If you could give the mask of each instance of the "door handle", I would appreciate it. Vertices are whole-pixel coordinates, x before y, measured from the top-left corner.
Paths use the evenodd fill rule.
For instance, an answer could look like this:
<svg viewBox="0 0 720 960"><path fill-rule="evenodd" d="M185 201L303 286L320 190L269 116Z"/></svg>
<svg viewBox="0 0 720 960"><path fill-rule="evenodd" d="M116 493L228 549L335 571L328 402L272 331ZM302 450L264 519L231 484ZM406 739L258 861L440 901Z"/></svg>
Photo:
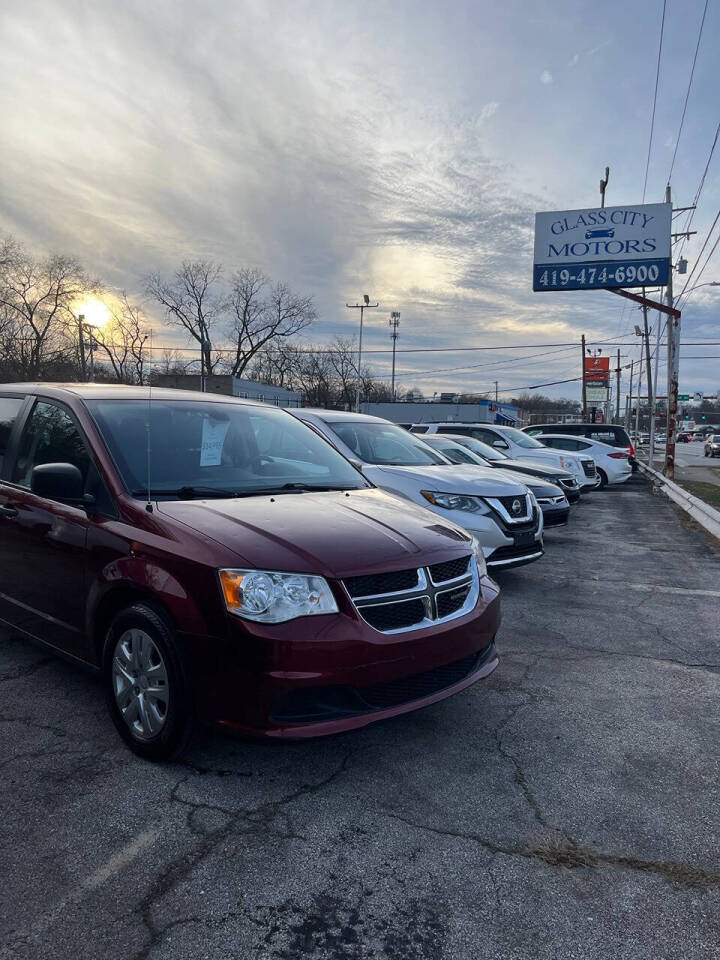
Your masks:
<svg viewBox="0 0 720 960"><path fill-rule="evenodd" d="M4 505L0 505L0 516L11 518L18 516L18 511L15 507Z"/></svg>

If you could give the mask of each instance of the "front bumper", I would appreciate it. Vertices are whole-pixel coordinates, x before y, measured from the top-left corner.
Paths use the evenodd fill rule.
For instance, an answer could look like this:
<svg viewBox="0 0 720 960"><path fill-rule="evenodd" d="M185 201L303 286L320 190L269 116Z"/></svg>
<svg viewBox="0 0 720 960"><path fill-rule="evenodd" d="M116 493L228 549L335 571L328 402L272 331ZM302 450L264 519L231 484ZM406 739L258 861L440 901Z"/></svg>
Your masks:
<svg viewBox="0 0 720 960"><path fill-rule="evenodd" d="M348 597L340 604L340 614L304 618L272 626L252 623L229 616L225 638L184 637L184 647L194 685L198 717L242 735L294 739L328 735L349 730L435 703L488 676L499 663L493 642L500 624L499 588L489 576L480 578L480 597L474 609L462 617L430 627L394 634L376 632L360 618Z"/></svg>
<svg viewBox="0 0 720 960"><path fill-rule="evenodd" d="M569 506L548 506L542 505L544 525L544 529L565 525L568 523L570 511Z"/></svg>

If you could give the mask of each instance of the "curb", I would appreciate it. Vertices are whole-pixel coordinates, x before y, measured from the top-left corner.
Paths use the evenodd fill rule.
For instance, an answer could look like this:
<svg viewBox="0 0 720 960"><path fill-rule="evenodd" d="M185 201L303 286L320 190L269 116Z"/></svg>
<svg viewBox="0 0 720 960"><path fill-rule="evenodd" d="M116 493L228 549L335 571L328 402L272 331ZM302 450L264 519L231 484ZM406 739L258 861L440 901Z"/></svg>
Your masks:
<svg viewBox="0 0 720 960"><path fill-rule="evenodd" d="M646 475L672 500L684 510L709 533L720 540L720 512L693 495L674 482L667 479L663 474L638 460L638 467Z"/></svg>

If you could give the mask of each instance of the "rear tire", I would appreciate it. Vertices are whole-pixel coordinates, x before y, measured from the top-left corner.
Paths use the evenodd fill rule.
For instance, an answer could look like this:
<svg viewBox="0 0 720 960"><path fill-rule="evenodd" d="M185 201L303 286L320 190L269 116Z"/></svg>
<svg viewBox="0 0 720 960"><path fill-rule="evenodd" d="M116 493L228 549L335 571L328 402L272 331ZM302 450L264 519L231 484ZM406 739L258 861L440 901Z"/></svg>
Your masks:
<svg viewBox="0 0 720 960"><path fill-rule="evenodd" d="M192 734L193 718L187 673L173 628L163 614L148 604L140 602L121 610L114 618L107 633L103 654L103 673L108 709L118 732L129 748L140 757L152 761L162 761L178 756L186 747Z"/></svg>
<svg viewBox="0 0 720 960"><path fill-rule="evenodd" d="M600 477L600 484L599 489L604 489L608 484L608 479L606 473L602 470L598 468L598 473Z"/></svg>

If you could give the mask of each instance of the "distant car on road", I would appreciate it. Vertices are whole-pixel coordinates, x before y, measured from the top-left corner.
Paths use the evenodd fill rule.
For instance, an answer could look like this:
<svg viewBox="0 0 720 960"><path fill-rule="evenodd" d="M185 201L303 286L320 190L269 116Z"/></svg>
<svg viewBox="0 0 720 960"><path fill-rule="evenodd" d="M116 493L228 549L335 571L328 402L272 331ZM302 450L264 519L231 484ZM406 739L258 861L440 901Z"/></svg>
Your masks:
<svg viewBox="0 0 720 960"><path fill-rule="evenodd" d="M707 437L704 446L704 456L713 458L716 456L720 456L720 434L714 434Z"/></svg>
<svg viewBox="0 0 720 960"><path fill-rule="evenodd" d="M691 434L688 432L683 432L679 434L678 433L677 442L682 443L689 443L691 440Z"/></svg>
<svg viewBox="0 0 720 960"><path fill-rule="evenodd" d="M705 434L702 432L695 432L692 437L692 442L705 442Z"/></svg>

